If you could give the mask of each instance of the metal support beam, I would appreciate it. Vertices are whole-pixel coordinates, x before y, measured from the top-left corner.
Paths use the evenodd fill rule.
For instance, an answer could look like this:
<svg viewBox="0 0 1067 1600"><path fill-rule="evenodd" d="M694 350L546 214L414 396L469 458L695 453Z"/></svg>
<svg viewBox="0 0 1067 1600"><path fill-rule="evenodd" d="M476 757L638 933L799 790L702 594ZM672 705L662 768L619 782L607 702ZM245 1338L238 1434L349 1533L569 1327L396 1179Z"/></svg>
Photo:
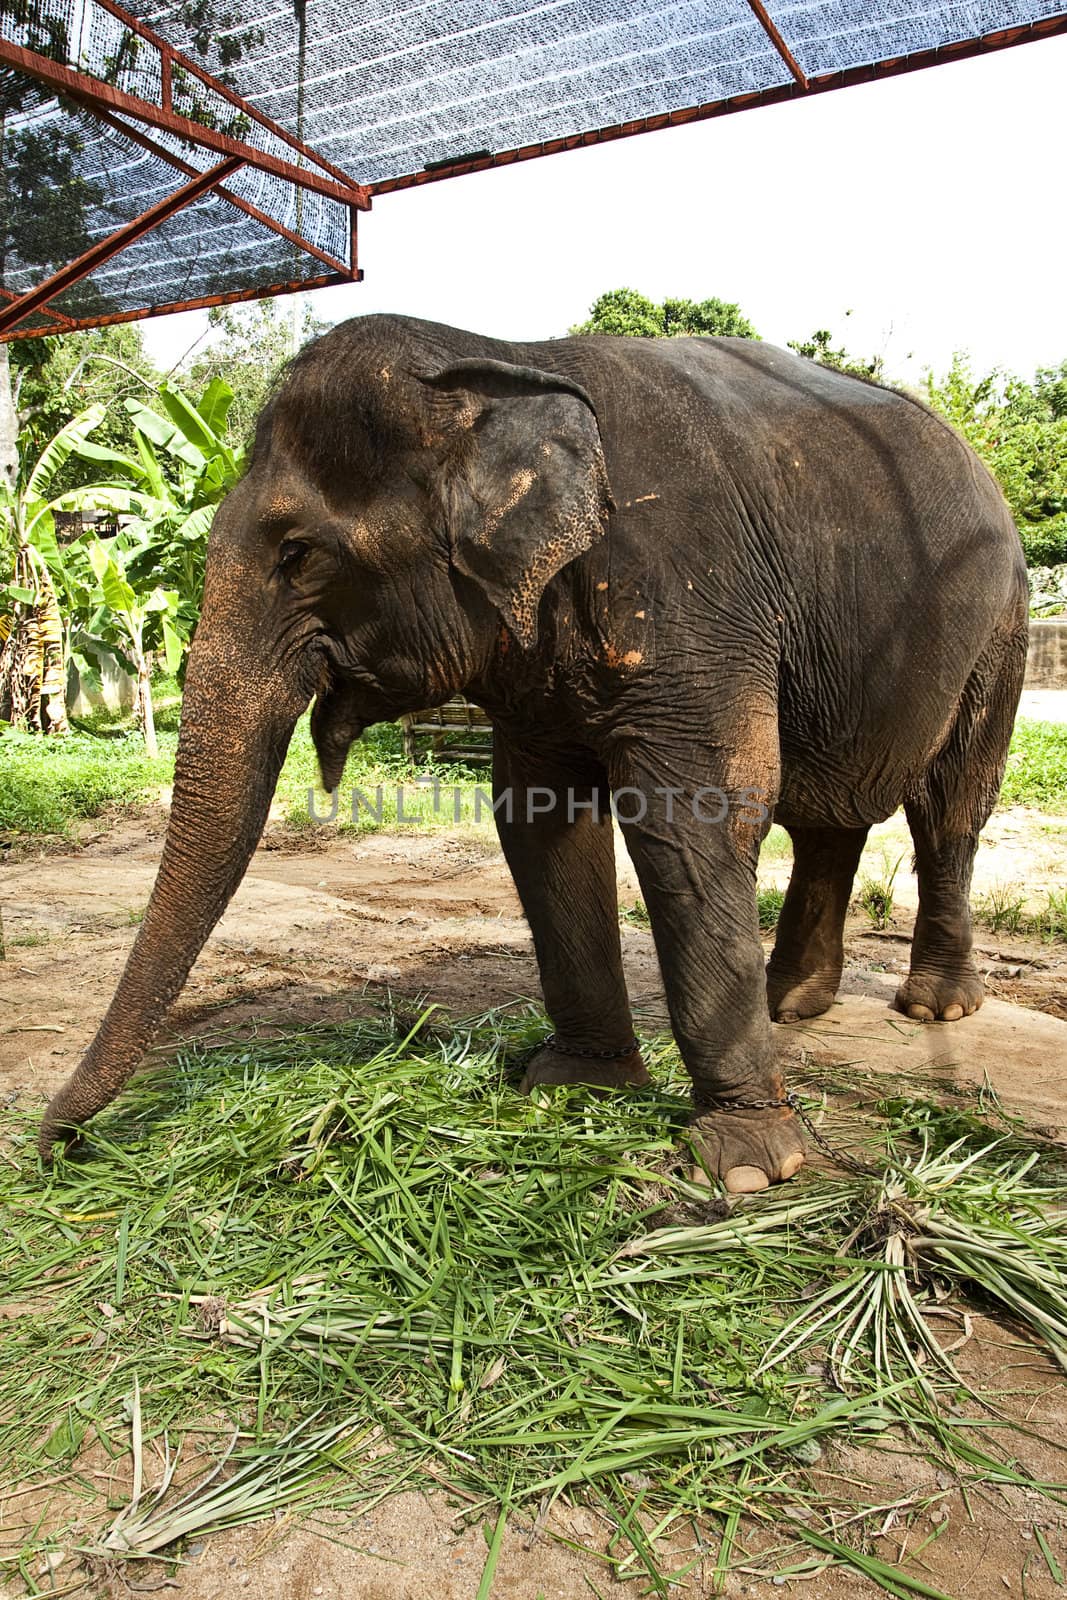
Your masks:
<svg viewBox="0 0 1067 1600"><path fill-rule="evenodd" d="M48 301L85 277L121 251L136 242L155 227L214 188L221 181L233 175L243 164L240 158L231 156L197 177L115 232L99 241L79 257L10 304L0 309L0 336L31 313L43 310Z"/></svg>
<svg viewBox="0 0 1067 1600"><path fill-rule="evenodd" d="M780 56L801 88L807 90L809 86L808 80L769 14L761 0L748 0L749 6Z"/></svg>
<svg viewBox="0 0 1067 1600"><path fill-rule="evenodd" d="M49 308L44 308L42 314L53 320L58 325L54 328L42 329L41 333L51 333L74 330L75 324L73 320ZM9 302L17 301L20 297L14 292L0 286L0 298Z"/></svg>
<svg viewBox="0 0 1067 1600"><path fill-rule="evenodd" d="M334 273L315 278L260 286L121 312L70 320L70 330L84 331L193 310L206 309L222 305L236 304L288 294L345 285L362 280L362 272L357 272L354 279L346 272L344 276ZM35 327L28 329L17 329L0 335L0 343L51 336L64 329Z"/></svg>
<svg viewBox="0 0 1067 1600"><path fill-rule="evenodd" d="M0 37L0 64L16 69L44 83L56 93L75 100L91 111L99 108L115 112L163 130L192 143L281 177L299 186L362 210L370 209L370 191L350 180L343 184L312 169L282 159L195 120L115 88L104 81L62 65ZM209 76L198 72L218 93L223 91ZM309 152L306 158L319 164L319 158Z"/></svg>
<svg viewBox="0 0 1067 1600"><path fill-rule="evenodd" d="M401 191L443 180L622 139L645 133L707 120L766 105L776 104L892 77L1045 39L1067 34L1067 11L1058 15L947 45L809 78L805 88L795 81L714 101L510 149L438 163L429 168L374 182L369 187L373 196Z"/></svg>
<svg viewBox="0 0 1067 1600"><path fill-rule="evenodd" d="M113 0L94 0L100 7L112 15L132 32L155 48L160 54L162 85L165 106L172 108L172 66L179 67L229 103L251 122L259 125L290 147L297 154L332 176L345 188L359 188L350 175L317 152L283 126L269 117L185 53L177 49L154 29Z"/></svg>
<svg viewBox="0 0 1067 1600"><path fill-rule="evenodd" d="M221 182L216 189L218 195L256 221L282 237L305 253L310 254L337 273L348 276L351 270L347 264L336 259L238 195ZM189 177L196 176L198 169L140 130L111 113L95 107L92 114L157 158L171 165ZM355 249L356 215L355 208L351 208L352 253L351 269L354 273L356 258Z"/></svg>

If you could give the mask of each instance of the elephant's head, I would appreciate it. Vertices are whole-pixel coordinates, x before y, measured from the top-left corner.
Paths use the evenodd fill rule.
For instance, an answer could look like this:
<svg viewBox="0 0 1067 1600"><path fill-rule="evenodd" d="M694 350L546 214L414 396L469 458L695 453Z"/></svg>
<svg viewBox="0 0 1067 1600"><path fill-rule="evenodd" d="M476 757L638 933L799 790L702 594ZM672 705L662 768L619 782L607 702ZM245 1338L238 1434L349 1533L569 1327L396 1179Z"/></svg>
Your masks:
<svg viewBox="0 0 1067 1600"><path fill-rule="evenodd" d="M47 1107L39 1145L46 1156L62 1130L75 1128L111 1101L133 1071L247 868L261 832L295 723L313 697L312 731L327 789L337 787L349 746L368 724L442 700L471 682L491 659L504 625L521 651L536 646L541 593L556 573L600 537L610 503L596 417L588 394L569 378L501 359L505 349L454 331L394 318L366 318L342 325L303 352L260 419L250 471L220 507L210 539L202 616L189 658L170 823L156 882L138 936L105 1019L77 1070Z"/></svg>

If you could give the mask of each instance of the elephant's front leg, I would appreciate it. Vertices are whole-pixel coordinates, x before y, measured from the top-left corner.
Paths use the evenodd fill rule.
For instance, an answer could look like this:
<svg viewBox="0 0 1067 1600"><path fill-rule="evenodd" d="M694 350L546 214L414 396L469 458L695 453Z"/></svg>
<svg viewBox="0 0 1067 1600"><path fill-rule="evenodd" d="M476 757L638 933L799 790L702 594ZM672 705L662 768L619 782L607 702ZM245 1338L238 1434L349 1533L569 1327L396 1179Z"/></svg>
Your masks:
<svg viewBox="0 0 1067 1600"><path fill-rule="evenodd" d="M798 1120L784 1101L784 1085L769 1017L756 900L756 866L763 827L757 806L739 800L728 769L707 773L703 787L646 773L632 773L616 797L618 812L648 908L675 1037L693 1084L692 1143L705 1170L721 1178L730 1192L750 1192L793 1176L805 1160ZM754 774L753 788L768 791Z"/></svg>
<svg viewBox="0 0 1067 1600"><path fill-rule="evenodd" d="M554 1044L539 1050L529 1063L521 1086L525 1093L538 1084L586 1083L602 1087L638 1086L650 1081L634 1039L634 1028L622 968L613 841L606 786L579 780L509 748L499 730L494 737L494 792L498 833L533 935L546 1008L554 1029ZM590 807L596 800L599 821Z"/></svg>

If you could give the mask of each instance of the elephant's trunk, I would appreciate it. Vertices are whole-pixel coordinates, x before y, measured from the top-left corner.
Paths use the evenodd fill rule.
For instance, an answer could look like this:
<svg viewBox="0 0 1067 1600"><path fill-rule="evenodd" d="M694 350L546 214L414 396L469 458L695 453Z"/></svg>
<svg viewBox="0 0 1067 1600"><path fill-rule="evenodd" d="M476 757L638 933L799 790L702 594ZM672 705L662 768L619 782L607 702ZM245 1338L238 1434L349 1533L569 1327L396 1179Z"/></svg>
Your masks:
<svg viewBox="0 0 1067 1600"><path fill-rule="evenodd" d="M249 668L250 619L228 616L224 623L209 622L208 603L191 655L185 690L171 815L159 870L139 933L106 1016L77 1070L51 1101L45 1113L39 1139L40 1153L47 1158L57 1137L83 1123L111 1101L130 1077L181 989L196 958L241 881L263 829L278 776L297 719L308 702L296 665Z"/></svg>

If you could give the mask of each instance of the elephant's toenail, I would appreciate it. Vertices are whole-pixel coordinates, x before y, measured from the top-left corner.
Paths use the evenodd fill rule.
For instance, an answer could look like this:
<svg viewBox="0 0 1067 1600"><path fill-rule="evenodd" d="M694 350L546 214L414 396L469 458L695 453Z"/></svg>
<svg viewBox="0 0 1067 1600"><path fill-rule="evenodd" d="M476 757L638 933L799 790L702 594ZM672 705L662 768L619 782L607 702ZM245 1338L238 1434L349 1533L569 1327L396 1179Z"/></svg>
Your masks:
<svg viewBox="0 0 1067 1600"><path fill-rule="evenodd" d="M958 1004L953 1004L944 1008L942 1014L942 1020L950 1022L961 1019L964 1014L963 1007Z"/></svg>
<svg viewBox="0 0 1067 1600"><path fill-rule="evenodd" d="M737 1194L757 1192L769 1187L769 1179L761 1169L750 1165L741 1165L730 1169L725 1175L724 1184L727 1192Z"/></svg>
<svg viewBox="0 0 1067 1600"><path fill-rule="evenodd" d="M910 1018L917 1021L928 1022L934 1020L934 1012L928 1007L917 1003L909 1005L907 1013Z"/></svg>
<svg viewBox="0 0 1067 1600"><path fill-rule="evenodd" d="M710 1188L712 1181L705 1169L699 1165L694 1165L690 1171L689 1178L691 1183Z"/></svg>
<svg viewBox="0 0 1067 1600"><path fill-rule="evenodd" d="M799 1170L804 1163L805 1159L803 1152L793 1152L783 1160L780 1170L781 1181L786 1181L792 1178Z"/></svg>
<svg viewBox="0 0 1067 1600"><path fill-rule="evenodd" d="M793 1010L781 1010L777 1013L776 1020L779 1024L792 1024L801 1020L799 1014Z"/></svg>

